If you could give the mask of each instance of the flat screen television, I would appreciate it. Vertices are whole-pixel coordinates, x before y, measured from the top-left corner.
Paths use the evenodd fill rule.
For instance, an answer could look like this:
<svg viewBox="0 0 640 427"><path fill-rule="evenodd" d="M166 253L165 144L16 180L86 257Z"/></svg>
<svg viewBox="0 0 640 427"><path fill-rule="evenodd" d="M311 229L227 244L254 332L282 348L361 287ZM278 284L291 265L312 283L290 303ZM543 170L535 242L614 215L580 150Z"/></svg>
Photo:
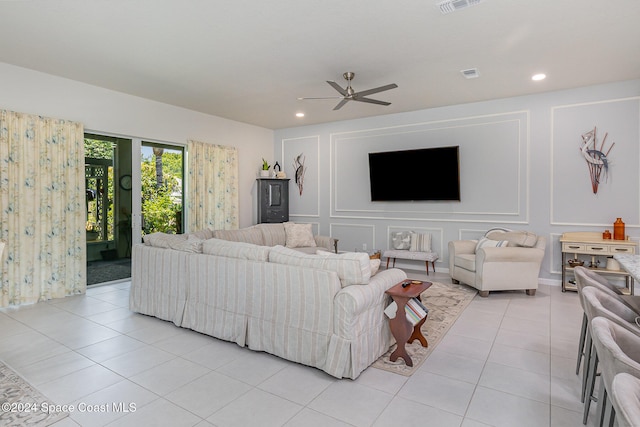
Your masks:
<svg viewBox="0 0 640 427"><path fill-rule="evenodd" d="M442 147L395 151L369 153L369 162L371 201L460 201L459 154L459 146Z"/></svg>

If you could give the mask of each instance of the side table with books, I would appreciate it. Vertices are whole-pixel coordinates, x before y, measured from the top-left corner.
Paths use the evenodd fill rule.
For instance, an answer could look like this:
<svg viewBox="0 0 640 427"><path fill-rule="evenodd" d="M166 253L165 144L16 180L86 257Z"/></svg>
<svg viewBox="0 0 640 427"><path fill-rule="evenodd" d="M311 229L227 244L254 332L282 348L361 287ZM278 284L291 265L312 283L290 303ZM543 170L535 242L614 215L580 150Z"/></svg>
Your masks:
<svg viewBox="0 0 640 427"><path fill-rule="evenodd" d="M406 279L387 290L386 293L392 297L393 301L387 308L385 312L389 318L389 323L391 331L396 341L397 345L396 349L390 354L390 359L393 363L401 356L407 366L413 366L413 363L405 348L406 344L418 339L423 347L428 347L428 343L425 337L421 334L420 328L426 320L428 312L420 300L420 294L430 287L432 283L415 280Z"/></svg>

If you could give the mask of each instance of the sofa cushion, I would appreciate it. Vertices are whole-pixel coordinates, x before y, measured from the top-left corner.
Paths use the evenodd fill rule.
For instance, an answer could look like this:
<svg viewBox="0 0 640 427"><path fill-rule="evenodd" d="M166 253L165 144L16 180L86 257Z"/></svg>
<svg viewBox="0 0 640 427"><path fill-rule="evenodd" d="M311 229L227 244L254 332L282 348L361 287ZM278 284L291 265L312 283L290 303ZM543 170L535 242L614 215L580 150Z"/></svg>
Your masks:
<svg viewBox="0 0 640 427"><path fill-rule="evenodd" d="M209 239L213 237L213 230L206 228L201 230L200 230L190 233L189 236L194 236L202 240L204 240Z"/></svg>
<svg viewBox="0 0 640 427"><path fill-rule="evenodd" d="M176 244L187 240L187 236L183 234L169 234L161 232L156 232L143 236L143 241L145 245L150 246L162 248L171 248L171 244Z"/></svg>
<svg viewBox="0 0 640 427"><path fill-rule="evenodd" d="M370 259L370 271L371 269L370 277L372 277L378 272L381 262L380 258L373 258L375 259ZM315 253L320 256L328 256L335 255L335 253L333 252L318 249Z"/></svg>
<svg viewBox="0 0 640 427"><path fill-rule="evenodd" d="M188 235L186 239L178 239L170 242L170 248L176 250L193 253L202 253L202 248L204 240L193 235Z"/></svg>
<svg viewBox="0 0 640 427"><path fill-rule="evenodd" d="M271 247L256 245L249 243L223 240L215 238L206 240L202 244L202 252L205 254L230 257L235 258L266 262L269 257L269 252Z"/></svg>
<svg viewBox="0 0 640 427"><path fill-rule="evenodd" d="M511 246L532 247L536 245L538 238L536 234L525 231L505 231L495 230L487 233L486 237L495 240L505 240L509 242Z"/></svg>
<svg viewBox="0 0 640 427"><path fill-rule="evenodd" d="M286 236L285 229L282 223L278 223L272 224L265 223L258 226L263 236L263 244L270 247L278 245L284 246L286 243Z"/></svg>
<svg viewBox="0 0 640 427"><path fill-rule="evenodd" d="M359 284L368 284L371 274L371 269L369 261L369 256L365 253L354 253L332 254L328 256L320 256L307 254L296 250L280 246L273 247L269 254L269 262L333 271L337 273L343 287Z"/></svg>
<svg viewBox="0 0 640 427"><path fill-rule="evenodd" d="M286 238L286 247L290 248L303 247L315 247L316 243L313 235L312 224L299 224L291 222L285 222L284 227Z"/></svg>
<svg viewBox="0 0 640 427"><path fill-rule="evenodd" d="M431 252L431 233L410 233L410 246L409 250L416 252Z"/></svg>
<svg viewBox="0 0 640 427"><path fill-rule="evenodd" d="M454 263L455 266L462 268L466 270L473 271L475 272L475 262L476 258L474 254L460 254L455 256Z"/></svg>
<svg viewBox="0 0 640 427"><path fill-rule="evenodd" d="M263 236L262 232L259 227L255 226L250 227L236 230L215 230L213 233L213 237L219 239L230 241L249 243L257 245L264 245Z"/></svg>

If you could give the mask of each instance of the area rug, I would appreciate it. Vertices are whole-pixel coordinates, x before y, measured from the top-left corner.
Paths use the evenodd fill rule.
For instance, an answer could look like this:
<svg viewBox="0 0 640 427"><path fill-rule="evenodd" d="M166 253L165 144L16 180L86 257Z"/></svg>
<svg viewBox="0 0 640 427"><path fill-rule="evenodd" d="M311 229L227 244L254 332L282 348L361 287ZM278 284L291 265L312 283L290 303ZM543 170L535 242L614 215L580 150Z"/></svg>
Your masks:
<svg viewBox="0 0 640 427"><path fill-rule="evenodd" d="M0 362L0 426L25 427L43 427L48 426L68 416L68 412L63 412L19 375L5 364Z"/></svg>
<svg viewBox="0 0 640 427"><path fill-rule="evenodd" d="M413 367L407 366L401 357L394 362L389 361L389 357L396 347L395 343L386 353L373 363L372 367L407 376L412 375L422 364L475 296L478 291L463 284L446 284L435 282L421 294L423 304L430 310L427 319L420 329L428 342L428 348L422 347L418 340L404 346L413 362Z"/></svg>

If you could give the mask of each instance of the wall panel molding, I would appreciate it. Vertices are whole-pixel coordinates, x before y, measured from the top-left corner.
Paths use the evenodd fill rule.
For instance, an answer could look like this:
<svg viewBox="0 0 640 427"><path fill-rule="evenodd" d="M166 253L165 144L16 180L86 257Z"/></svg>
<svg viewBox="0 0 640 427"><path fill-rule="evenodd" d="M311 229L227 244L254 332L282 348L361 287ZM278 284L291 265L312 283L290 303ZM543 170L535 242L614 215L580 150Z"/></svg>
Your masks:
<svg viewBox="0 0 640 427"><path fill-rule="evenodd" d="M482 116L474 116L445 120L336 133L330 133L331 183L330 206L332 218L356 218L398 220L485 222L496 221L496 216L500 217L499 223L527 223L529 214L529 111L516 111ZM369 190L368 152L449 146L460 146L461 202L371 202ZM407 183L407 185L437 185L437 175L429 175L428 164L425 168L425 181L421 183ZM402 165L392 165L389 174L402 174Z"/></svg>
<svg viewBox="0 0 640 427"><path fill-rule="evenodd" d="M622 217L629 227L640 227L640 154L640 97L630 97L589 102L552 106L551 111L550 176L550 224L561 226L602 227L611 225L615 217ZM602 175L597 194L593 194L587 164L579 149L582 143L581 135L596 127L598 148L606 151L615 143L608 156L609 169L608 176ZM602 143L606 133L607 138L603 147Z"/></svg>

